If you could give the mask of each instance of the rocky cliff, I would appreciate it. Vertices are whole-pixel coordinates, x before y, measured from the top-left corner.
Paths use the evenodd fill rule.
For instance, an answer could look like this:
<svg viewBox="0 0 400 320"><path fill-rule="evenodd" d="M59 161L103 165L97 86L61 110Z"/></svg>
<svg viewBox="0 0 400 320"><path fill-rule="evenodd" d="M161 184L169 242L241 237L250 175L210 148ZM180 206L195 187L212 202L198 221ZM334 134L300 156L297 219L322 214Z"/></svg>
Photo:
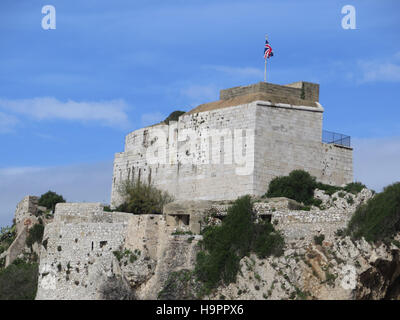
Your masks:
<svg viewBox="0 0 400 320"><path fill-rule="evenodd" d="M231 201L178 201L165 205L163 215L136 215L120 212L105 212L102 204L74 203L57 203L54 219L45 221L45 228L42 243L29 248L40 255L37 299L193 299L198 297L199 284L193 274L202 231L208 226L220 224L225 218ZM253 254L244 257L240 262L240 269L235 283L221 285L209 294L201 297L205 299L400 299L400 249L393 243L368 243L363 239L355 241L343 236L342 231L357 207L374 196L367 188L355 195L341 191L329 195L320 190L315 190L315 197L321 200L319 207L304 208L301 204L287 198L253 199L253 210L257 221L269 221L284 235L285 243L283 255L276 257L272 256L262 259ZM16 210L19 235L34 222L37 208L27 197ZM2 257L23 257L28 250L25 244L18 247L16 242Z"/></svg>

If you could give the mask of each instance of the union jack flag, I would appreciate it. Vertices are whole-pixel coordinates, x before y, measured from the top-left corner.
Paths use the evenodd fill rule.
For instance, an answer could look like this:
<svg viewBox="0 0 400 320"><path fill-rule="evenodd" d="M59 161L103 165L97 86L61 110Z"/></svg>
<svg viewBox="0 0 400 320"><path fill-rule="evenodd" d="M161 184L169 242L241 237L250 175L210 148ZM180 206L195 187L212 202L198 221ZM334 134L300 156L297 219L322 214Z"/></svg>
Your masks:
<svg viewBox="0 0 400 320"><path fill-rule="evenodd" d="M273 53L272 48L269 44L267 39L265 43L264 54L264 59L271 58L269 57L273 56Z"/></svg>

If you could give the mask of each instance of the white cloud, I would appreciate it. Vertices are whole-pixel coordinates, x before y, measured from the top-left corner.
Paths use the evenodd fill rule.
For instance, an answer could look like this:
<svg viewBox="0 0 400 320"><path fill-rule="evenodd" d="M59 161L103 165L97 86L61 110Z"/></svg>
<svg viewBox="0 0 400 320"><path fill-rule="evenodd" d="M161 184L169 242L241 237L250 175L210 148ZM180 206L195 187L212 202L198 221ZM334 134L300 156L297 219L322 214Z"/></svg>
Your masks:
<svg viewBox="0 0 400 320"><path fill-rule="evenodd" d="M11 224L17 203L26 195L40 195L51 190L63 195L66 200L70 202L100 202L109 203L110 199L113 167L112 161L65 166L49 167L45 168L39 167L13 167L0 169L0 226Z"/></svg>
<svg viewBox="0 0 400 320"><path fill-rule="evenodd" d="M159 123L160 122L166 118L162 113L158 112L154 112L152 113L146 113L141 116L141 121L143 126L147 126Z"/></svg>
<svg viewBox="0 0 400 320"><path fill-rule="evenodd" d="M7 176L15 176L33 173L36 172L43 170L41 167L8 167L6 168L1 168L0 171L0 176L6 177Z"/></svg>
<svg viewBox="0 0 400 320"><path fill-rule="evenodd" d="M360 70L361 76L358 80L359 83L376 82L400 82L400 65L396 63L396 60L399 60L400 52L398 52L389 59L360 60L357 62L357 66Z"/></svg>
<svg viewBox="0 0 400 320"><path fill-rule="evenodd" d="M58 119L64 120L86 122L97 122L103 125L121 127L125 128L129 126L128 117L126 111L128 108L127 104L122 100L98 101L100 102L90 101L86 101L78 102L71 100L63 102L51 97L37 97L39 98L10 100L6 99L0 99L0 107L12 113L28 117L38 121Z"/></svg>
<svg viewBox="0 0 400 320"><path fill-rule="evenodd" d="M5 114L7 113L0 112L0 133L8 133L13 131L18 122L18 119L15 117L11 115Z"/></svg>
<svg viewBox="0 0 400 320"><path fill-rule="evenodd" d="M354 147L354 180L361 181L369 187L379 192L384 187L392 183L400 181L400 137L391 137L392 138L360 139L355 138L352 143Z"/></svg>

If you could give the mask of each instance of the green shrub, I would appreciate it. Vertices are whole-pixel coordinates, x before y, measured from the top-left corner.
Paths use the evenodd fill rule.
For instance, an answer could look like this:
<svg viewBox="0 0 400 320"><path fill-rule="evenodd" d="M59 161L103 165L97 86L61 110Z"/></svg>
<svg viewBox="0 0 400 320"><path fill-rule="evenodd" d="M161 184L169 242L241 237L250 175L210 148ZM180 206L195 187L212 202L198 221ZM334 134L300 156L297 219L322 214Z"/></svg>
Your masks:
<svg viewBox="0 0 400 320"><path fill-rule="evenodd" d="M163 206L167 203L172 201L174 199L167 192L159 190L150 184L144 183L138 180L134 181L129 180L125 180L119 187L119 192L124 200L123 204L117 207L116 211L126 212L136 214L161 214Z"/></svg>
<svg viewBox="0 0 400 320"><path fill-rule="evenodd" d="M260 258L264 258L271 255L275 256L279 256L283 254L284 243L284 239L282 235L278 232L276 232L271 224L267 222L267 223L256 225L254 229L255 229L254 251Z"/></svg>
<svg viewBox="0 0 400 320"><path fill-rule="evenodd" d="M343 188L346 192L347 192L355 194L355 195L362 191L366 186L360 182L353 182L348 184Z"/></svg>
<svg viewBox="0 0 400 320"><path fill-rule="evenodd" d="M42 242L44 230L44 225L40 224L35 224L29 230L28 237L27 235L26 241L26 245L31 248L32 246L35 242L40 243Z"/></svg>
<svg viewBox="0 0 400 320"><path fill-rule="evenodd" d="M308 172L301 170L294 170L287 176L283 176L274 178L269 185L269 188L267 193L267 197L286 197L297 201L306 204L311 204L312 200L314 196L314 192L316 185L315 178L311 176Z"/></svg>
<svg viewBox="0 0 400 320"><path fill-rule="evenodd" d="M271 223L255 224L251 200L249 196L238 198L228 210L228 214L220 226L212 226L208 227L203 230L203 239L201 244L204 251L200 251L197 256L195 271L196 277L203 283L203 287L205 294L213 288L222 280L223 283L228 284L235 281L237 273L240 268L239 261L246 255L252 251L263 257L270 255L281 255L284 244L282 236L278 233L276 233Z"/></svg>
<svg viewBox="0 0 400 320"><path fill-rule="evenodd" d="M346 192L340 191L338 194L338 195L340 198L344 198L346 194L344 193Z"/></svg>
<svg viewBox="0 0 400 320"><path fill-rule="evenodd" d="M11 264L6 268L0 271L0 300L33 300L36 295L38 276L38 264L29 264L21 261L17 261L18 263Z"/></svg>
<svg viewBox="0 0 400 320"><path fill-rule="evenodd" d="M164 121L164 123L169 124L169 121L178 121L179 117L180 116L186 112L182 111L173 111Z"/></svg>
<svg viewBox="0 0 400 320"><path fill-rule="evenodd" d="M323 242L325 238L325 235L321 234L322 235L318 235L314 236L314 243L318 245L322 245Z"/></svg>
<svg viewBox="0 0 400 320"><path fill-rule="evenodd" d="M14 224L12 227L2 227L0 230L0 254L7 250L8 248L16 238L16 228Z"/></svg>
<svg viewBox="0 0 400 320"><path fill-rule="evenodd" d="M323 190L325 193L326 194L331 196L332 195L336 192L343 189L341 187L335 186L330 185L319 182L316 183L316 188L320 190Z"/></svg>
<svg viewBox="0 0 400 320"><path fill-rule="evenodd" d="M347 203L350 205L354 204L354 200L352 196L349 195L346 199Z"/></svg>
<svg viewBox="0 0 400 320"><path fill-rule="evenodd" d="M43 206L50 210L51 210L54 212L56 204L58 203L62 203L66 202L64 198L56 193L52 191L48 191L39 198L38 204L41 206Z"/></svg>
<svg viewBox="0 0 400 320"><path fill-rule="evenodd" d="M374 241L383 240L391 237L400 230L400 182L388 186L384 188L383 192L377 194L365 204L359 207L358 207L348 224L346 231L354 240L363 237L368 241Z"/></svg>

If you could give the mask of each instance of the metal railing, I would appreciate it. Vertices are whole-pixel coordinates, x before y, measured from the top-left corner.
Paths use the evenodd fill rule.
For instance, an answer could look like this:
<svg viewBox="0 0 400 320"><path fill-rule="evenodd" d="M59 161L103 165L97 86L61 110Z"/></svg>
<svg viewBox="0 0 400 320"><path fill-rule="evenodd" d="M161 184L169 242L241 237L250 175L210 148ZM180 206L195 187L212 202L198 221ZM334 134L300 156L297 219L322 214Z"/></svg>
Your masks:
<svg viewBox="0 0 400 320"><path fill-rule="evenodd" d="M351 145L351 137L346 135L329 131L323 130L322 133L322 141L323 143L332 144L343 145L341 146L350 147Z"/></svg>

